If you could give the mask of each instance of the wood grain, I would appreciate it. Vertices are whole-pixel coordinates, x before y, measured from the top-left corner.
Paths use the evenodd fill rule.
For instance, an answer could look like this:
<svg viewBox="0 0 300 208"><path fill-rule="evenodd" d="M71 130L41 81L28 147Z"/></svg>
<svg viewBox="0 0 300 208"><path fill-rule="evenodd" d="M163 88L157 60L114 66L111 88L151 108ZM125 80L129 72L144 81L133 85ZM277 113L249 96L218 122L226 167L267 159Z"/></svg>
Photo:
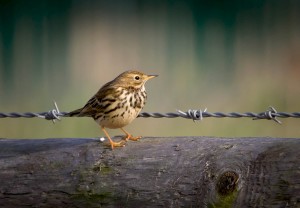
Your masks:
<svg viewBox="0 0 300 208"><path fill-rule="evenodd" d="M137 142L128 141L125 148L118 148L113 151L101 144L98 139L63 138L65 139L0 139L0 207L300 207L300 139L284 138L225 138L203 137L174 137L160 138L146 137Z"/></svg>

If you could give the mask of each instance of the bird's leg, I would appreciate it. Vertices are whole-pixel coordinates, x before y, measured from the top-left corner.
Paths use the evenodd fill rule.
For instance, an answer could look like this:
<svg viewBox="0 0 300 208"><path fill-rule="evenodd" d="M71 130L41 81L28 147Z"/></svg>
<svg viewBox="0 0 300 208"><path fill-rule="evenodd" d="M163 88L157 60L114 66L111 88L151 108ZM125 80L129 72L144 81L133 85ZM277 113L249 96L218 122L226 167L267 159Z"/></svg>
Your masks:
<svg viewBox="0 0 300 208"><path fill-rule="evenodd" d="M129 133L122 128L120 128L126 135L123 139L126 141L130 140L135 141L137 141L142 138L141 136L135 137L134 137Z"/></svg>
<svg viewBox="0 0 300 208"><path fill-rule="evenodd" d="M112 150L115 148L113 147L123 147L125 146L125 142L124 141L116 142L115 142L112 140L104 127L101 127L102 131L104 132L108 139L110 143L111 144L107 144L110 145Z"/></svg>

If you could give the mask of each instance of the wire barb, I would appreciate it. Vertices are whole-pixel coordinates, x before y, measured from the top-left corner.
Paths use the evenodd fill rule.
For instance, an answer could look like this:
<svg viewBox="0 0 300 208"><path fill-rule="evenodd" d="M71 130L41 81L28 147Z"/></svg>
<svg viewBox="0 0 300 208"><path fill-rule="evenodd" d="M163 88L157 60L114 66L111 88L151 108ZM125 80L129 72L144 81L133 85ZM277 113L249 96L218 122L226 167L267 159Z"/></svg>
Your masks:
<svg viewBox="0 0 300 208"><path fill-rule="evenodd" d="M203 112L200 108L200 110L194 110L190 109L186 112L180 111L182 110L177 110L177 111L179 114L180 115L185 118L191 119L195 122L198 121L202 121L203 119L203 113L207 111L207 108L205 108Z"/></svg>
<svg viewBox="0 0 300 208"><path fill-rule="evenodd" d="M55 109L49 111L45 114L44 115L40 115L37 117L42 118L43 118L47 120L52 120L53 123L55 123L57 119L59 121L61 120L60 113L59 109L56 102L54 101L53 100L55 108Z"/></svg>
<svg viewBox="0 0 300 208"><path fill-rule="evenodd" d="M261 117L253 118L253 120L265 119L272 120L279 124L282 124L282 122L276 118L277 111L274 107L270 106L269 105L269 109L268 109L260 115L263 117Z"/></svg>

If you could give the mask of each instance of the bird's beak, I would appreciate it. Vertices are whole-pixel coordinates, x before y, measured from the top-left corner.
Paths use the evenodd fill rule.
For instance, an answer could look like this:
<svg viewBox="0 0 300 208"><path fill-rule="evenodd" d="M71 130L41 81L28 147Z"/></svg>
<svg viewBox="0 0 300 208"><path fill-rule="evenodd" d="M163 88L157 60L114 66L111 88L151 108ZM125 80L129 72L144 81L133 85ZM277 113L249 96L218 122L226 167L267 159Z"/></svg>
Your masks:
<svg viewBox="0 0 300 208"><path fill-rule="evenodd" d="M147 80L157 77L159 75L147 75L146 81Z"/></svg>

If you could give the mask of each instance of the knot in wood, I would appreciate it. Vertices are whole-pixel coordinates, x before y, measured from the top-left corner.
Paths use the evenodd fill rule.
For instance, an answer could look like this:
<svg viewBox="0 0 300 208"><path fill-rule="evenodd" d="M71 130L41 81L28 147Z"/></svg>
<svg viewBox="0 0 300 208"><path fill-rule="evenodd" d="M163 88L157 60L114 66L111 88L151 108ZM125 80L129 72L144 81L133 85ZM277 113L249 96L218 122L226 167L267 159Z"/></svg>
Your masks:
<svg viewBox="0 0 300 208"><path fill-rule="evenodd" d="M239 176L236 172L232 171L227 171L223 173L222 173L218 179L217 182L216 189L218 193L219 194L223 196L224 196L228 195L232 193L236 190L237 186L237 181L238 183Z"/></svg>

